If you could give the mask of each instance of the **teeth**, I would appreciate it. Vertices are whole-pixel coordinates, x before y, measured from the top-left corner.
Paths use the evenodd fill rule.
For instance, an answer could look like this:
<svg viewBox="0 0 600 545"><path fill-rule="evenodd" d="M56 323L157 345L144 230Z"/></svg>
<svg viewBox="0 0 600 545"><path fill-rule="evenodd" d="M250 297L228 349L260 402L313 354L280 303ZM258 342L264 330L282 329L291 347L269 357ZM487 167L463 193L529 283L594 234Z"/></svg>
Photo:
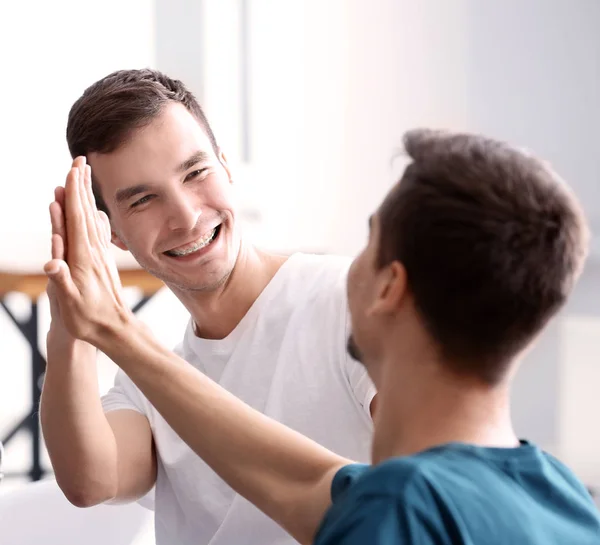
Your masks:
<svg viewBox="0 0 600 545"><path fill-rule="evenodd" d="M215 227L211 232L195 242L183 248L168 251L167 254L175 256L183 256L188 255L201 249L208 245L214 238L217 230Z"/></svg>

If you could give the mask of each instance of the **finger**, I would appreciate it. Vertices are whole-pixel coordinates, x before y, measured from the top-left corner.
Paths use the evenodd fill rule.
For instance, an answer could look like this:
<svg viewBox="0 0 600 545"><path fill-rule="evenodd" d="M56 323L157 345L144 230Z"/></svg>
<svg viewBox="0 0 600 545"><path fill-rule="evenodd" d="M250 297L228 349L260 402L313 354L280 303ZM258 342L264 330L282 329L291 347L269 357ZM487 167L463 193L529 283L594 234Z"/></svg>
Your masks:
<svg viewBox="0 0 600 545"><path fill-rule="evenodd" d="M63 260L51 260L45 264L44 271L49 280L50 291L55 298L57 302L60 301L67 308L79 303L81 296L79 291L71 276L69 266Z"/></svg>
<svg viewBox="0 0 600 545"><path fill-rule="evenodd" d="M65 200L65 188L62 186L57 186L54 191L55 199L64 210Z"/></svg>
<svg viewBox="0 0 600 545"><path fill-rule="evenodd" d="M67 235L65 226L65 222L63 210L63 206L57 201L55 201L50 204L50 212L52 227L52 234L60 236L62 240L63 255L53 255L53 258L64 259L66 260L67 251L66 246L67 241L66 239ZM64 195L63 200L64 202Z"/></svg>
<svg viewBox="0 0 600 545"><path fill-rule="evenodd" d="M97 246L98 240L96 229L96 220L94 211L90 204L87 194L87 169L85 163L79 163L78 190L78 196L81 209L83 214L83 218L86 228L87 239L90 247Z"/></svg>
<svg viewBox="0 0 600 545"><path fill-rule="evenodd" d="M55 206L56 210L55 214L57 214L56 219L56 227L53 226L54 232L62 237L65 257L62 259L66 259L67 251L67 235L65 217L65 188L61 186L56 187L54 192L56 205Z"/></svg>
<svg viewBox="0 0 600 545"><path fill-rule="evenodd" d="M86 162L86 157L84 156L78 156L73 160L72 167L77 169L80 170L85 166Z"/></svg>
<svg viewBox="0 0 600 545"><path fill-rule="evenodd" d="M87 235L87 228L79 194L79 168L74 167L70 171L67 177L65 185L65 202L64 213L67 236L67 261L71 267L76 263L81 265L86 262L89 256L89 245Z"/></svg>
<svg viewBox="0 0 600 545"><path fill-rule="evenodd" d="M65 253L64 244L63 240L61 236L57 234L53 234L51 242L51 254L53 260L60 260L65 261Z"/></svg>
<svg viewBox="0 0 600 545"><path fill-rule="evenodd" d="M88 219L88 233L90 240L93 244L102 244L102 233L99 225L100 221L91 185L91 166L85 165L82 189L83 192L82 197L85 203L87 213L86 216Z"/></svg>
<svg viewBox="0 0 600 545"><path fill-rule="evenodd" d="M106 213L102 211L98 211L98 215L100 223L100 229L102 236L101 238L106 248L110 247L112 236L110 221Z"/></svg>
<svg viewBox="0 0 600 545"><path fill-rule="evenodd" d="M49 205L49 210L51 222L52 232L53 234L57 234L60 229L60 224L62 217L62 211L58 202L54 201Z"/></svg>
<svg viewBox="0 0 600 545"><path fill-rule="evenodd" d="M100 210L98 213L101 235L105 247L105 251L108 252L111 244L111 230L110 221L106 213ZM113 290L119 291L121 288L121 279L115 262L109 257L106 261L109 271L112 284Z"/></svg>
<svg viewBox="0 0 600 545"><path fill-rule="evenodd" d="M72 280L68 266L64 261L56 260L52 260L45 265L44 269L48 276L48 282L46 290L48 295L52 325L64 325L63 317L78 313L76 309L81 308L81 296Z"/></svg>

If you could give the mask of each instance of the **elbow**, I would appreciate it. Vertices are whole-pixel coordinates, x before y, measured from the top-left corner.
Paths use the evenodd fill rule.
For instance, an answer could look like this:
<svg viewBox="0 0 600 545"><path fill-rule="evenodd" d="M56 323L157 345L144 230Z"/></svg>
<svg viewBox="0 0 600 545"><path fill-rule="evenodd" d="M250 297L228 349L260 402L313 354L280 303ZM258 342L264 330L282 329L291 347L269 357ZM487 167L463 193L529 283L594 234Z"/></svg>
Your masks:
<svg viewBox="0 0 600 545"><path fill-rule="evenodd" d="M106 502L114 499L117 493L116 488L109 485L100 483L80 484L73 484L66 486L59 484L64 495L69 502L76 507L81 508L89 508Z"/></svg>

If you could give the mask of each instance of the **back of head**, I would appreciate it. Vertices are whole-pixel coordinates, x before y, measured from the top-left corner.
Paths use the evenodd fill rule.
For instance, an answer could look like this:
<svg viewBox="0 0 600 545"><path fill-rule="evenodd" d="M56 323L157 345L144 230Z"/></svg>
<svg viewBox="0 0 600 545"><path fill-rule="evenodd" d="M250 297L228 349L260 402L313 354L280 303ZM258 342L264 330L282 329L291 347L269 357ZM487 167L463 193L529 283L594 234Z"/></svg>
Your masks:
<svg viewBox="0 0 600 545"><path fill-rule="evenodd" d="M401 180L380 208L380 266L399 260L406 269L409 287L424 325L439 347L443 360L459 372L475 376L491 384L501 380L513 358L535 337L566 301L582 268L587 251L588 236L583 214L569 189L546 164L532 156L495 140L475 135L416 130L405 134L405 148L411 160Z"/></svg>
<svg viewBox="0 0 600 545"><path fill-rule="evenodd" d="M173 102L181 103L198 121L205 131L216 152L217 148L216 139L202 109L193 95L181 81L175 80L158 71L149 69L121 70L110 74L88 87L72 107L69 114L66 133L68 146L72 157L85 156L91 153L110 153L116 150L130 138L134 131L147 125L161 113L166 104ZM97 187L94 187L98 206L107 212Z"/></svg>

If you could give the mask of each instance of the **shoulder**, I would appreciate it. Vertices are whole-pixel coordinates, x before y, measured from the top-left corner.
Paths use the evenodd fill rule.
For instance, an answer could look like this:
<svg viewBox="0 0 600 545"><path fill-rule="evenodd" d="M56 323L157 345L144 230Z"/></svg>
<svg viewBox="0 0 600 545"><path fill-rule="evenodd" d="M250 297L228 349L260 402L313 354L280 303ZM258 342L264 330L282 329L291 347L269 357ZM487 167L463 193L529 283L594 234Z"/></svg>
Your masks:
<svg viewBox="0 0 600 545"><path fill-rule="evenodd" d="M349 257L330 255L321 255L297 253L292 255L281 270L283 274L280 285L284 289L287 298L293 305L295 315L300 316L305 323L312 320L315 324L325 324L330 336L332 327L336 329L345 329L347 322L347 304L346 285L347 273L352 261Z"/></svg>
<svg viewBox="0 0 600 545"><path fill-rule="evenodd" d="M433 504L422 497L415 498L415 490L420 490L427 496L427 480L419 464L409 457L389 460L375 466L368 466L355 464L344 467L337 473L332 484L332 494L333 504L319 528L315 545L345 544L351 545L368 542L374 544L419 543L426 531L424 523Z"/></svg>
<svg viewBox="0 0 600 545"><path fill-rule="evenodd" d="M345 285L348 270L352 262L350 257L334 255L321 255L313 254L297 253L290 256L283 269L288 278L305 282L308 286L321 289L334 285Z"/></svg>
<svg viewBox="0 0 600 545"><path fill-rule="evenodd" d="M373 466L361 464L351 464L341 468L335 476L332 483L332 498L334 502L352 490L353 495L367 494L372 495L384 495L392 497L402 496L408 490L418 486L428 481L428 465L426 461L420 461L414 457L400 457L388 460Z"/></svg>
<svg viewBox="0 0 600 545"><path fill-rule="evenodd" d="M539 449L539 457L553 470L544 472L551 481L552 485L563 491L572 499L574 498L572 491L583 502L589 504L593 504L593 499L588 489L578 476L563 462L551 454Z"/></svg>

